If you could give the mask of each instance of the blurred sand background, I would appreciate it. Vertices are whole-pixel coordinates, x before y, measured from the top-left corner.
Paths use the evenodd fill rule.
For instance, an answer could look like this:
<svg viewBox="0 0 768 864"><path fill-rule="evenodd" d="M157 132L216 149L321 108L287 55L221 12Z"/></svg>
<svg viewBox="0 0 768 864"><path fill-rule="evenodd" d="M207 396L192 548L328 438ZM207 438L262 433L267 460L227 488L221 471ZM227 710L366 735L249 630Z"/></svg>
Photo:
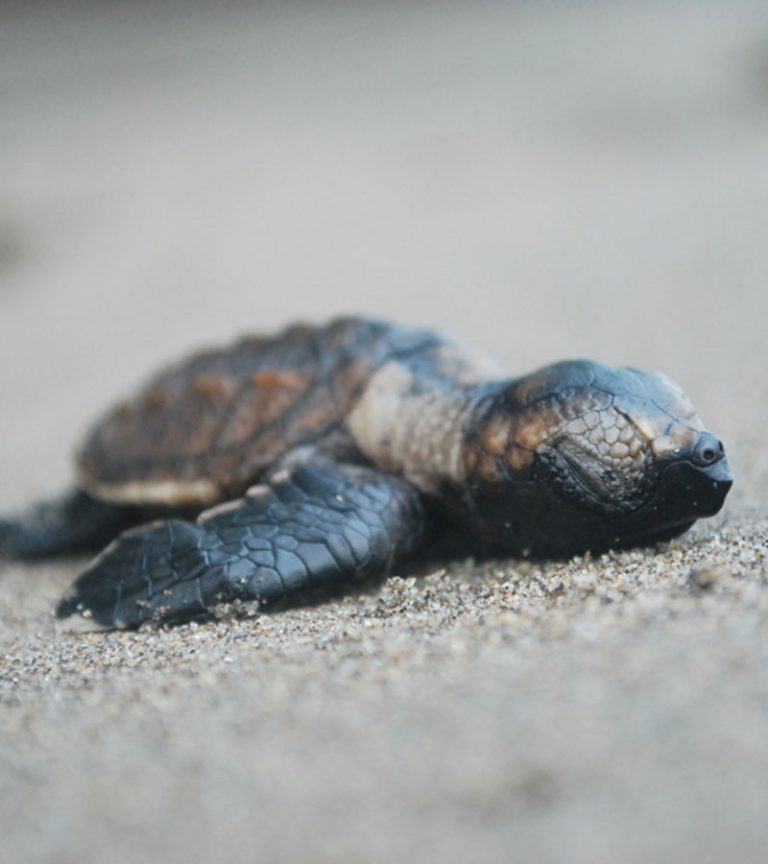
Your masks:
<svg viewBox="0 0 768 864"><path fill-rule="evenodd" d="M457 562L425 577L405 571L362 596L272 616L151 632L79 635L54 628L49 608L83 562L0 567L0 835L4 862L350 861L763 862L768 842L768 455L768 8L764 2L547 3L2 4L0 27L0 512L67 485L70 454L87 422L152 368L182 351L289 322L355 312L443 328L499 356L513 373L570 355L663 369L687 387L706 422L724 438L737 481L724 514L666 547L565 563Z"/></svg>

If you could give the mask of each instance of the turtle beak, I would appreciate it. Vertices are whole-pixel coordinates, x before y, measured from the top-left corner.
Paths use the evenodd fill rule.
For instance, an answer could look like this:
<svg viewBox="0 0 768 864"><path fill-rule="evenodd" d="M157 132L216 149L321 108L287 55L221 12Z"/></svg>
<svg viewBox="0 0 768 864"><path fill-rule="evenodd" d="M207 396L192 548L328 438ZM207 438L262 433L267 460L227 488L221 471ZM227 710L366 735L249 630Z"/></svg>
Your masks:
<svg viewBox="0 0 768 864"><path fill-rule="evenodd" d="M695 518L711 516L719 512L733 483L733 478L724 451L723 444L713 435L706 431L701 433L694 445L686 452L681 454L663 471L663 478L667 505L685 515Z"/></svg>
<svg viewBox="0 0 768 864"><path fill-rule="evenodd" d="M698 511L704 516L710 516L719 512L733 483L733 478L727 461L724 456L717 464L705 469L698 469L702 475L704 482L704 487L698 501Z"/></svg>
<svg viewBox="0 0 768 864"><path fill-rule="evenodd" d="M691 461L698 470L703 478L705 490L700 503L702 515L713 515L720 510L733 483L733 478L725 454L722 442L708 431L703 431L700 435L693 449Z"/></svg>

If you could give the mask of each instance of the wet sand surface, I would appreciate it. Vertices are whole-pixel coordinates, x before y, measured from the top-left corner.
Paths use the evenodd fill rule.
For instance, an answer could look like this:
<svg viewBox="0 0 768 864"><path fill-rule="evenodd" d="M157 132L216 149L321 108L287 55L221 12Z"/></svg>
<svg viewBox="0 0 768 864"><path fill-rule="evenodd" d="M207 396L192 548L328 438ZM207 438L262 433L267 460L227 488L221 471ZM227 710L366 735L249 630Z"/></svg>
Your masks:
<svg viewBox="0 0 768 864"><path fill-rule="evenodd" d="M286 612L134 633L81 633L53 623L50 609L84 561L0 566L0 826L4 861L374 861L700 862L765 861L768 807L768 377L768 14L763 3L672 3L574 7L570 4L308 5L130 7L77 4L0 11L0 395L0 513L67 486L71 452L89 421L160 362L193 348L289 322L355 312L440 327L498 356L513 373L571 355L662 369L686 386L705 420L723 439L737 480L724 512L668 545L565 562L455 561L438 570L406 569L349 597Z"/></svg>

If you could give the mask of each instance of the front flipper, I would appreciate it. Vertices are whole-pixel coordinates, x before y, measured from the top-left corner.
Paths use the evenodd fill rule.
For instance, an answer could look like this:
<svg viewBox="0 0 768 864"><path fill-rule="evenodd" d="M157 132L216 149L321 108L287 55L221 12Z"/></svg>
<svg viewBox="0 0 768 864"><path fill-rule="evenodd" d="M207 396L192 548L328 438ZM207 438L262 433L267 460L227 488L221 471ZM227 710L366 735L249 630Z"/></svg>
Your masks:
<svg viewBox="0 0 768 864"><path fill-rule="evenodd" d="M93 617L97 622L121 628L135 627L148 620L179 622L210 612L217 604L233 601L257 601L264 605L307 589L331 586L358 575L385 571L395 560L416 551L425 534L425 518L418 492L401 480L360 466L320 464L303 466L276 475L269 486L256 486L242 499L208 510L194 523L177 520L154 523L123 533L79 578L57 609L57 617L66 617L78 611Z"/></svg>

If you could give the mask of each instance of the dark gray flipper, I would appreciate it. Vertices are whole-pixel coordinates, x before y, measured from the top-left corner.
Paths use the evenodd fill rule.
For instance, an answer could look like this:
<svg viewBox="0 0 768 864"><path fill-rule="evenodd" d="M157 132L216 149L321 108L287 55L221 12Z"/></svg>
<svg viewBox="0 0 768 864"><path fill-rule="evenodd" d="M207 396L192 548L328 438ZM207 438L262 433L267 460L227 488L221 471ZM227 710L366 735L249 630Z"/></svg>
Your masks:
<svg viewBox="0 0 768 864"><path fill-rule="evenodd" d="M103 624L124 628L135 627L148 620L179 622L210 612L218 603L240 600L267 604L305 590L336 585L360 574L386 571L393 561L415 552L425 536L425 515L417 491L401 480L359 466L321 464L303 465L276 475L269 486L255 487L244 499L209 510L194 523L178 520L153 523L122 534L78 579L69 595L58 604L57 617L66 617L80 610Z"/></svg>
<svg viewBox="0 0 768 864"><path fill-rule="evenodd" d="M74 490L60 498L39 504L17 518L0 520L0 557L19 559L33 559L95 552L102 548L123 530L141 521L141 513L137 508L115 505L100 501L79 490Z"/></svg>

